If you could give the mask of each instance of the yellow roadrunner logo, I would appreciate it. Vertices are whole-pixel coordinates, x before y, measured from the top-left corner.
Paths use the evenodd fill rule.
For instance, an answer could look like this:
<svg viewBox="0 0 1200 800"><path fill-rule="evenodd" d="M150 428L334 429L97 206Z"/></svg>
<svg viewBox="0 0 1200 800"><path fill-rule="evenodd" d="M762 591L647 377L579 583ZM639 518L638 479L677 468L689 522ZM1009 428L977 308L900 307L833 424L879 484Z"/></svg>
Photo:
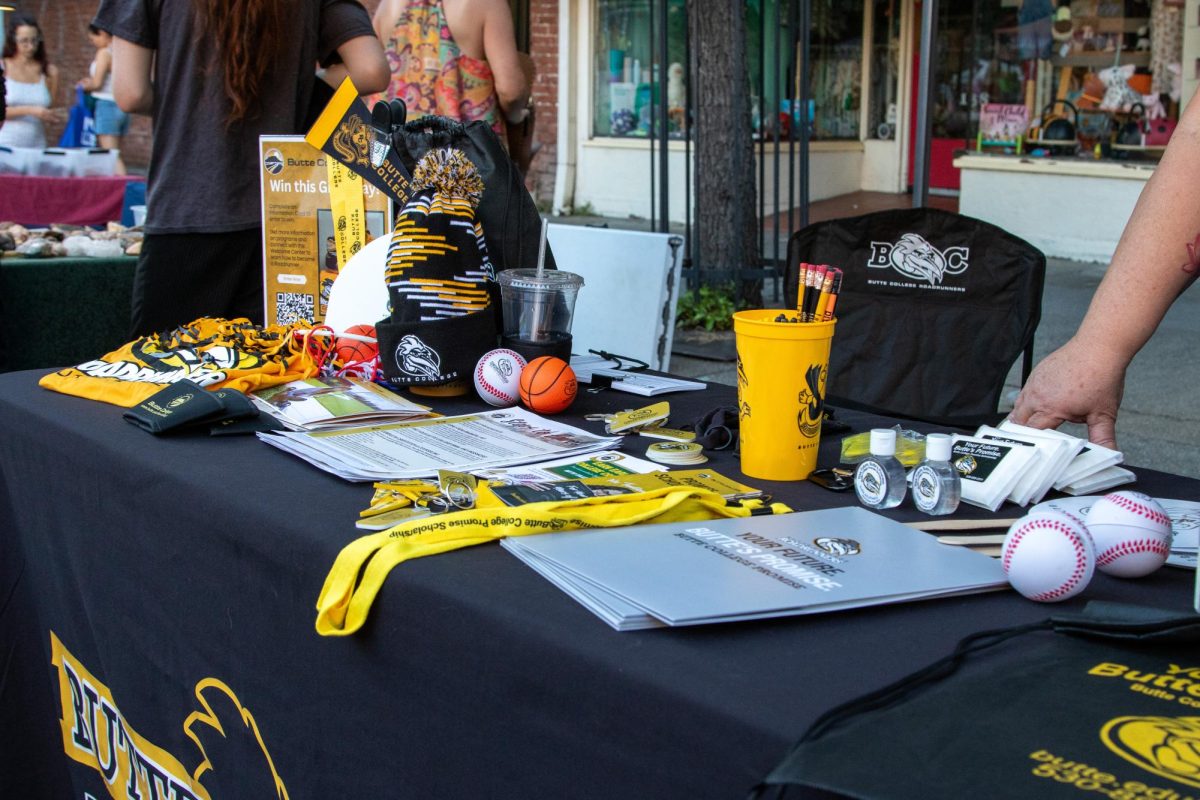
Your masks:
<svg viewBox="0 0 1200 800"><path fill-rule="evenodd" d="M1200 717L1127 716L1112 719L1101 729L1100 738L1107 748L1120 757L1156 775L1194 787L1200 787Z"/></svg>

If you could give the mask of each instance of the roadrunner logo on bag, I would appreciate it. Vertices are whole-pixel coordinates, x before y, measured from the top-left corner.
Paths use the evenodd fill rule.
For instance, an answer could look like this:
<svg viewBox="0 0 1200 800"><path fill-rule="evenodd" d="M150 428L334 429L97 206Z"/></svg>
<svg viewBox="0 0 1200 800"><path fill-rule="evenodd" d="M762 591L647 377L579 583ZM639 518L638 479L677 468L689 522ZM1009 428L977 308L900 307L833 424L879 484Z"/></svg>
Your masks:
<svg viewBox="0 0 1200 800"><path fill-rule="evenodd" d="M955 246L940 250L916 233L905 233L894 243L871 241L871 253L866 266L876 269L893 269L904 277L928 283L930 287L946 291L966 291L960 287L941 286L945 276L958 275L966 271L969 265L969 247ZM868 284L875 284L877 280L868 280Z"/></svg>

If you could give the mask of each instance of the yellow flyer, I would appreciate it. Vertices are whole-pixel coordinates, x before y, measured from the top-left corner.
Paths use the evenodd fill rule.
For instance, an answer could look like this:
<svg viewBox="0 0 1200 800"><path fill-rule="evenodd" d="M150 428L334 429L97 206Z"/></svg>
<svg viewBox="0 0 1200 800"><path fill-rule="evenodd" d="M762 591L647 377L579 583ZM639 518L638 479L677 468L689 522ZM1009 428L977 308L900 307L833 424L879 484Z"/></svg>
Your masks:
<svg viewBox="0 0 1200 800"><path fill-rule="evenodd" d="M338 181L341 190L332 192L328 155L306 143L303 136L260 137L261 199L263 229L265 322L288 325L305 319L317 324L323 320L332 284L347 259L376 237L390 230L394 211L391 199L367 181Z"/></svg>

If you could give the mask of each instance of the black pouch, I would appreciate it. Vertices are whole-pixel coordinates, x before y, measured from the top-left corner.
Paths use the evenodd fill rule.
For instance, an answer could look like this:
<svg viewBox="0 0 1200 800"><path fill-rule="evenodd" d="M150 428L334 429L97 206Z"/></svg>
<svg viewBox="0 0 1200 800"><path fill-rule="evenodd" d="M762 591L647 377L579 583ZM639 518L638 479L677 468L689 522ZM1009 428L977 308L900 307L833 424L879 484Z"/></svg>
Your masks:
<svg viewBox="0 0 1200 800"><path fill-rule="evenodd" d="M919 798L1064 798L1104 797L1125 800L1196 797L1200 788L1200 615L1118 604L1092 602L1081 613L1067 613L1033 624L975 634L960 642L953 654L891 685L828 712L815 722L776 768L752 792L751 797L766 797L772 788L795 787L788 797Z"/></svg>
<svg viewBox="0 0 1200 800"><path fill-rule="evenodd" d="M137 405L124 412L123 417L133 424L154 434L166 433L202 421L211 421L221 414L223 407L220 400L201 386L189 380L180 380L165 387Z"/></svg>
<svg viewBox="0 0 1200 800"><path fill-rule="evenodd" d="M209 391L189 380L181 380L166 387L124 413L124 419L156 435L170 432L197 425L210 424L224 420L238 420L256 417L260 413L250 399L238 390L226 388Z"/></svg>

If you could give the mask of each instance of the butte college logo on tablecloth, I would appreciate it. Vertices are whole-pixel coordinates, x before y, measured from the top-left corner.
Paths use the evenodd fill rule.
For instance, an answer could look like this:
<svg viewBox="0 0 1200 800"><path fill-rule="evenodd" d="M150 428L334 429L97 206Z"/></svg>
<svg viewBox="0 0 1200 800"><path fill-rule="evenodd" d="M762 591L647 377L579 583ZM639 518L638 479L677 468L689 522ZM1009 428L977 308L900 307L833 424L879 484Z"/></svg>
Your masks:
<svg viewBox="0 0 1200 800"><path fill-rule="evenodd" d="M69 758L96 771L113 798L160 798L164 800L217 800L234 794L283 800L290 797L253 714L226 683L214 677L202 678L194 686L192 703L178 710L184 734L192 744L175 754L137 732L134 721L123 715L113 691L83 665L51 630L50 634L52 663L57 670L62 717L60 721L64 751Z"/></svg>

